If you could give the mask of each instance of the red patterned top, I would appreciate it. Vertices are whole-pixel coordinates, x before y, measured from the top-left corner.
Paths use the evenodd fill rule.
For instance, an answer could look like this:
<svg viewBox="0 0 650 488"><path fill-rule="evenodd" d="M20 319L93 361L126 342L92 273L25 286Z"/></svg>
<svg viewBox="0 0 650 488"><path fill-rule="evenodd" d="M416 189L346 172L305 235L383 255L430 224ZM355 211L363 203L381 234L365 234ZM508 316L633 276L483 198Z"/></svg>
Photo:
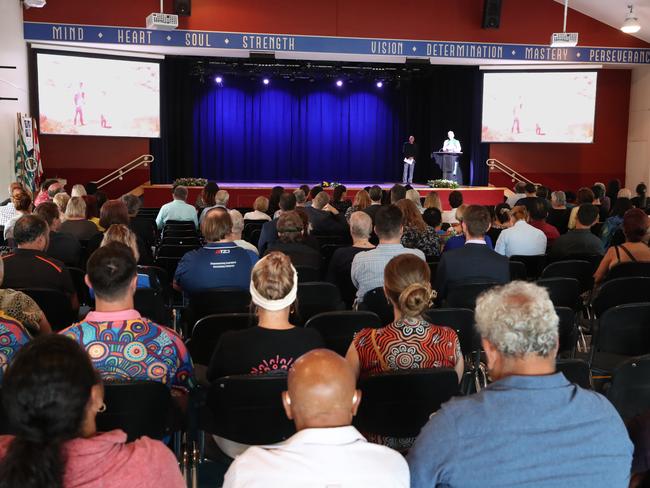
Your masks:
<svg viewBox="0 0 650 488"><path fill-rule="evenodd" d="M403 318L385 327L378 329L363 329L354 338L353 343L359 357L361 374L370 374L393 370L437 368L453 368L462 356L459 341L455 331L451 328L433 325L422 319L410 318Z"/></svg>

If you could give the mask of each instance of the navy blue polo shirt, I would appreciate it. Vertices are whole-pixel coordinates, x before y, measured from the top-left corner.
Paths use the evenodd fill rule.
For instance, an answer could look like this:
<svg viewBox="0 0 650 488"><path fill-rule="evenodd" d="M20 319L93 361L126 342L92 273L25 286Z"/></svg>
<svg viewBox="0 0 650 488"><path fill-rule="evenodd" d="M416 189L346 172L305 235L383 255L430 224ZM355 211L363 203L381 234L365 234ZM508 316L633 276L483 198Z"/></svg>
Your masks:
<svg viewBox="0 0 650 488"><path fill-rule="evenodd" d="M206 289L230 287L248 289L250 284L252 267L256 264L258 257L254 252L240 247L231 242L224 243L209 243L202 248L189 252L183 256L177 268L174 280L186 294L192 294Z"/></svg>

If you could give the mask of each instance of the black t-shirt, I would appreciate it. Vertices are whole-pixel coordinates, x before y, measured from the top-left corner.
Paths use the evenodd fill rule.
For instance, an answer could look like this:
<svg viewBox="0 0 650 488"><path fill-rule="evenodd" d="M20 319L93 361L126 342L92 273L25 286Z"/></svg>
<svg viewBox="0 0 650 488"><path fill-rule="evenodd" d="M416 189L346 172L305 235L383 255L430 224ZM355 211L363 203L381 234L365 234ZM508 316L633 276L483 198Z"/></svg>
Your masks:
<svg viewBox="0 0 650 488"><path fill-rule="evenodd" d="M353 259L358 253L371 250L373 248L364 248L351 246L337 249L333 254L330 260L327 275L327 281L339 286L342 280L351 280L351 267Z"/></svg>
<svg viewBox="0 0 650 488"><path fill-rule="evenodd" d="M40 251L24 249L16 249L14 252L3 257L4 273L3 288L20 289L42 288L59 290L71 296L76 292L70 275L61 261L55 259Z"/></svg>
<svg viewBox="0 0 650 488"><path fill-rule="evenodd" d="M556 227L561 234L565 234L568 229L568 224L570 216L570 209L558 209L552 208L549 212L546 222Z"/></svg>
<svg viewBox="0 0 650 488"><path fill-rule="evenodd" d="M51 231L49 238L49 245L47 251L48 256L63 262L66 266L75 267L79 267L81 263L82 251L81 245L78 239L71 234Z"/></svg>
<svg viewBox="0 0 650 488"><path fill-rule="evenodd" d="M318 331L309 328L295 327L291 329L280 330L270 329L256 326L244 330L227 332L222 335L210 361L207 376L209 381L213 381L221 377L230 375L247 374L287 373L292 364L302 355L311 350L325 346Z"/></svg>
<svg viewBox="0 0 650 488"><path fill-rule="evenodd" d="M412 157L417 159L418 148L416 143L410 144L412 143L406 142L405 142L403 146L403 154L405 158Z"/></svg>

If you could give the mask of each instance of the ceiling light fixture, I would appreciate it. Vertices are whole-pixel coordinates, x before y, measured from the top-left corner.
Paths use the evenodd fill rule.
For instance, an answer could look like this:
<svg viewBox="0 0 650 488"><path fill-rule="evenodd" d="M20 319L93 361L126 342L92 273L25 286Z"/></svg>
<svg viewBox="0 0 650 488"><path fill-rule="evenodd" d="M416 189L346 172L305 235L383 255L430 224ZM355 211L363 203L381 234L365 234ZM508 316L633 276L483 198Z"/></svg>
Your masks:
<svg viewBox="0 0 650 488"><path fill-rule="evenodd" d="M625 33L632 34L637 32L642 28L633 10L633 5L629 4L627 8L629 9L624 22L620 29Z"/></svg>

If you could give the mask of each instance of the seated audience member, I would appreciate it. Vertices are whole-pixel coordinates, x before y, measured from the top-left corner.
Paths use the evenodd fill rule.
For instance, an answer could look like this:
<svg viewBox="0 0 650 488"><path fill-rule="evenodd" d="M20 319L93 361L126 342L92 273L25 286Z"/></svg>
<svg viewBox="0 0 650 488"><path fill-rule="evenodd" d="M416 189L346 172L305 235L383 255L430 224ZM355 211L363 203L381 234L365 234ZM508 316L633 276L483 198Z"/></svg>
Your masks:
<svg viewBox="0 0 650 488"><path fill-rule="evenodd" d="M371 217L374 226L374 220L377 212L380 207L381 209L382 203L383 191L380 186L374 185L369 189L368 193L370 200L370 205L363 210Z"/></svg>
<svg viewBox="0 0 650 488"><path fill-rule="evenodd" d="M21 183L12 183L10 186L10 196L7 200L5 204L0 207L0 226L6 226L9 221L18 214L17 210L17 206L15 202L18 202L22 194L27 193Z"/></svg>
<svg viewBox="0 0 650 488"><path fill-rule="evenodd" d="M87 195L96 195L98 189L97 188L97 184L94 182L87 182L83 184L83 185Z"/></svg>
<svg viewBox="0 0 650 488"><path fill-rule="evenodd" d="M568 229L574 229L577 216L577 211L579 206L583 204L593 204L594 198L593 191L589 188L583 187L578 190L577 195L577 205L571 209L569 218Z"/></svg>
<svg viewBox="0 0 650 488"><path fill-rule="evenodd" d="M228 211L232 221L232 228L231 232L228 237L228 239L238 246L251 251L258 255L258 249L251 243L242 239L242 233L245 225L245 221L240 212L236 208Z"/></svg>
<svg viewBox="0 0 650 488"><path fill-rule="evenodd" d="M433 228L439 236L445 234L446 232L442 230L442 212L436 207L425 208L425 209L422 215L423 219L427 225Z"/></svg>
<svg viewBox="0 0 650 488"><path fill-rule="evenodd" d="M263 254L269 244L277 240L278 237L277 232L277 218L263 224L258 242L258 249L261 255ZM285 192L280 196L279 205L279 214L285 212L294 211L296 208L296 198L293 193Z"/></svg>
<svg viewBox="0 0 650 488"><path fill-rule="evenodd" d="M390 194L390 204L396 204L400 200L406 198L406 194L407 190L402 184L396 184L391 187Z"/></svg>
<svg viewBox="0 0 650 488"><path fill-rule="evenodd" d="M425 262L412 255L404 254L392 258L386 266L384 273L384 291L394 311L394 323L379 329L363 329L356 334L346 356L356 374L366 375L401 369L419 369L441 367L454 368L461 380L464 368L464 363L457 334L453 329L434 325L423 319L422 313L431 307L435 293L431 288L429 267Z"/></svg>
<svg viewBox="0 0 650 488"><path fill-rule="evenodd" d="M60 232L70 234L74 236L80 241L87 241L99 232L96 224L86 219L86 203L82 197L78 196L72 196L67 205L65 215L65 221L61 223Z"/></svg>
<svg viewBox="0 0 650 488"><path fill-rule="evenodd" d="M132 250L121 242L112 242L96 250L88 260L86 284L95 291L95 310L88 313L84 320L65 329L60 333L75 340L87 350L94 367L105 381L118 381L131 380L160 382L180 393L187 393L193 384L193 366L187 350L181 338L174 331L142 317L134 307L134 296L137 285L137 265Z"/></svg>
<svg viewBox="0 0 650 488"><path fill-rule="evenodd" d="M459 191L455 190L449 193L448 200L451 209L442 211L442 217L443 223L453 224L459 222L456 218L456 209L463 204L463 194Z"/></svg>
<svg viewBox="0 0 650 488"><path fill-rule="evenodd" d="M342 283L346 282L350 280L352 263L354 258L358 253L366 251L375 247L369 242L369 238L372 231L372 221L369 215L362 211L357 211L351 215L349 224L350 232L352 239L352 246L338 248L334 252L330 260L327 275L327 280L343 289Z"/></svg>
<svg viewBox="0 0 650 488"><path fill-rule="evenodd" d="M321 254L316 250L304 242L304 229L303 222L299 214L295 211L283 212L278 219L277 225L278 239L267 247L266 254L276 251L281 252L290 257L291 261L294 266L308 266L320 270L322 259Z"/></svg>
<svg viewBox="0 0 650 488"><path fill-rule="evenodd" d="M284 188L281 186L274 186L271 191L269 198L269 205L268 214L274 218L278 218L275 215L280 208L279 203L282 196L285 192Z"/></svg>
<svg viewBox="0 0 650 488"><path fill-rule="evenodd" d="M323 187L319 185L315 185L317 186L312 187L308 193L308 198L306 204L305 202L305 207L310 207L312 204L313 199L315 198L317 194L323 191Z"/></svg>
<svg viewBox="0 0 650 488"><path fill-rule="evenodd" d="M530 225L543 232L547 239L547 247L551 247L556 239L560 236L558 229L547 222L548 210L544 200L538 198L530 207Z"/></svg>
<svg viewBox="0 0 650 488"><path fill-rule="evenodd" d="M270 221L271 217L267 213L269 206L269 199L263 196L258 196L254 202L253 206L254 210L250 212L248 212L243 216L244 220L253 220Z"/></svg>
<svg viewBox="0 0 650 488"><path fill-rule="evenodd" d="M510 281L510 271L508 259L495 252L486 245L485 235L490 226L490 216L488 211L485 207L477 205L469 205L464 213L461 225L466 241L463 247L443 253L437 269L435 285L439 299L445 299L449 290L466 282L479 280L492 281L502 284Z"/></svg>
<svg viewBox="0 0 650 488"><path fill-rule="evenodd" d="M624 198L617 198L612 209L610 217L603 224L600 237L604 247L607 248L614 244L621 244L623 241L620 236L625 213L633 207L630 199Z"/></svg>
<svg viewBox="0 0 650 488"><path fill-rule="evenodd" d="M38 190L34 197L34 201L39 200L39 204L42 201L47 201L48 197L47 192L49 186L58 180L49 178L42 181Z"/></svg>
<svg viewBox="0 0 650 488"><path fill-rule="evenodd" d="M12 199L13 192L16 190L25 191L25 188L23 184L19 182L13 182L9 184L8 191L8 197L0 202L0 207L3 207L11 203ZM2 214L2 209L0 209L0 217Z"/></svg>
<svg viewBox="0 0 650 488"><path fill-rule="evenodd" d="M551 208L548 213L547 222L555 227L560 234L565 234L568 229L568 224L570 212L567 208L566 194L562 191L556 191L551 194Z"/></svg>
<svg viewBox="0 0 650 488"><path fill-rule="evenodd" d="M409 189L406 194L406 199L407 199L413 202L420 213L424 213L424 208L422 204L421 198L419 192L415 189Z"/></svg>
<svg viewBox="0 0 650 488"><path fill-rule="evenodd" d="M143 246L149 249L155 245L157 236L153 221L147 218L138 218L138 213L141 207L142 203L141 199L134 195L130 194L126 194L121 197L122 202L126 205L129 222L129 227L135 234L140 242L142 242Z"/></svg>
<svg viewBox="0 0 650 488"><path fill-rule="evenodd" d="M396 205L388 205L381 208L377 213L375 221L374 230L379 239L379 243L376 248L356 255L352 261L351 272L352 282L357 289L356 302L362 302L365 294L372 290L383 286L383 275L386 264L394 257L401 254L412 254L425 261L425 254L418 249L410 249L405 247L400 243L403 232L402 219L402 213Z"/></svg>
<svg viewBox="0 0 650 488"><path fill-rule="evenodd" d="M617 199L620 198L625 198L631 200L632 196L632 192L630 189L626 188L621 188L618 193L617 195Z"/></svg>
<svg viewBox="0 0 650 488"><path fill-rule="evenodd" d="M302 184L298 189L302 190L304 193L306 199L309 194L310 194L310 189L309 185L305 184Z"/></svg>
<svg viewBox="0 0 650 488"><path fill-rule="evenodd" d="M99 221L99 209L97 197L91 194L82 197L86 205L86 213L85 218L89 221L95 224L97 230L102 232L106 229L101 228Z"/></svg>
<svg viewBox="0 0 650 488"><path fill-rule="evenodd" d="M170 202L163 205L160 210L156 218L157 228L162 229L168 220L179 221L191 221L198 227L197 213L195 207L186 203L188 195L188 190L186 187L178 185L173 190L173 200Z"/></svg>
<svg viewBox="0 0 650 488"><path fill-rule="evenodd" d="M100 247L103 247L113 242L118 242L127 246L132 252L137 262L139 258L139 252L137 244L137 238L134 232L126 226L122 224L112 224L104 234ZM157 275L146 267L138 266L136 288L154 288L158 289L161 288ZM90 293L93 294L92 288Z"/></svg>
<svg viewBox="0 0 650 488"><path fill-rule="evenodd" d="M439 256L441 252L441 244L439 236L433 228L426 225L419 210L412 201L407 198L397 202L396 206L401 210L403 217L403 233L401 238L401 242L405 247L420 250L428 257Z"/></svg>
<svg viewBox="0 0 650 488"><path fill-rule="evenodd" d="M598 185L593 185L591 189L594 195L594 199L592 203L594 205L598 208L599 212L599 222L603 222L608 218L609 212L607 208L602 205L602 200L605 196L605 191L602 187Z"/></svg>
<svg viewBox="0 0 650 488"><path fill-rule="evenodd" d="M8 366L12 361L18 350L30 341L30 335L24 326L16 319L7 315L4 310L0 310L0 342L1 346L0 363L0 386L2 385L3 377ZM2 420L6 423L6 418Z"/></svg>
<svg viewBox="0 0 650 488"><path fill-rule="evenodd" d="M229 193L225 190L219 190L215 196L215 205L211 207L206 207L202 210L199 222L203 220L208 211L214 208L222 208L227 210L227 206L229 201Z"/></svg>
<svg viewBox="0 0 650 488"><path fill-rule="evenodd" d="M46 189L41 191L37 196L34 202L34 205L37 206L41 203L48 201L52 201L53 197L58 193L64 191L63 187L59 181L55 179L52 180L46 180L45 184L46 183L50 182Z"/></svg>
<svg viewBox="0 0 650 488"><path fill-rule="evenodd" d="M314 329L293 326L289 321L290 311L295 305L298 284L297 273L288 256L278 252L273 252L259 260L253 269L250 281L249 288L258 319L258 325L244 330L227 332L223 334L212 356L207 374L208 380L213 381L223 376L241 374L261 374L287 372L297 358L306 352L324 346L320 334Z"/></svg>
<svg viewBox="0 0 650 488"><path fill-rule="evenodd" d="M282 443L265 447L252 446L232 463L224 479L224 488L281 486L286 488L312 486L327 486L367 488L407 488L409 484L408 468L403 458L397 453L385 447L370 443L351 425L361 400L362 391L356 390L355 378L345 360L332 351L319 348L300 357L289 371L287 391L282 394L282 401L287 417L295 422L297 433Z"/></svg>
<svg viewBox="0 0 650 488"><path fill-rule="evenodd" d="M517 203L521 199L526 197L526 182L518 181L515 185L513 189L515 193L507 198L505 203L507 203L510 208L514 207Z"/></svg>
<svg viewBox="0 0 650 488"><path fill-rule="evenodd" d="M346 209L345 213L345 217L349 224L352 213L359 211L363 211L368 208L371 204L371 200L368 192L364 190L359 190L356 194L354 198L353 204Z"/></svg>
<svg viewBox="0 0 650 488"><path fill-rule="evenodd" d="M65 212L68 204L71 197L67 193L63 192L57 194L53 199L53 203L57 206L62 222L65 218Z"/></svg>
<svg viewBox="0 0 650 488"><path fill-rule="evenodd" d="M23 292L3 287L4 271L4 261L0 259L0 311L6 315L19 322L31 336L50 333L51 327L45 315L36 302L28 295Z"/></svg>
<svg viewBox="0 0 650 488"><path fill-rule="evenodd" d="M437 208L442 214L442 206L439 194L435 191L431 191L426 195L423 206L424 210L431 208Z"/></svg>
<svg viewBox="0 0 650 488"><path fill-rule="evenodd" d="M485 236L490 238L492 242L496 242L501 232L505 229L511 227L511 208L505 203L495 205L493 217L491 214L492 220L490 228Z"/></svg>
<svg viewBox="0 0 650 488"><path fill-rule="evenodd" d="M4 226L4 238L5 240L13 238L13 229L16 222L25 215L30 215L32 208L32 200L30 195L26 192L17 193L15 200L14 198L12 204L15 210L14 214Z"/></svg>
<svg viewBox="0 0 650 488"><path fill-rule="evenodd" d="M635 192L636 190L636 196L631 199L631 203L636 207L644 210L648 207L647 190L647 186L643 183L639 183L636 187Z"/></svg>
<svg viewBox="0 0 650 488"><path fill-rule="evenodd" d="M476 326L481 336L489 373L494 382L476 394L455 398L444 404L423 428L408 456L412 488L446 487L577 486L607 488L628 486L633 448L620 416L608 400L596 392L583 389L567 380L563 374L556 372L555 360L559 340L557 316L547 290L532 283L518 281L483 293L476 302Z"/></svg>
<svg viewBox="0 0 650 488"><path fill-rule="evenodd" d="M70 197L82 197L88 194L83 184L76 184L72 186Z"/></svg>
<svg viewBox="0 0 650 488"><path fill-rule="evenodd" d="M186 253L179 262L174 279L174 287L190 295L200 291L217 288L231 287L245 289L249 287L251 270L258 259L258 255L249 250L240 247L227 238L232 231L232 221L227 211L222 208L215 208L206 214L201 225L201 230L205 240L205 245L201 248Z"/></svg>
<svg viewBox="0 0 650 488"><path fill-rule="evenodd" d="M14 428L15 436L0 436L0 480L4 487L48 487L97 486L110 487L125 486L182 488L186 486L173 453L162 442L143 437L127 444L127 434L119 429L100 434L96 430L96 415L105 410L103 385L86 352L73 341L60 335L50 335L35 340L23 347L15 357L4 378L3 397L7 416Z"/></svg>
<svg viewBox="0 0 650 488"><path fill-rule="evenodd" d="M530 214L533 205L538 199L537 193L537 189L535 185L531 183L527 183L524 188L525 197L519 199L513 206L525 206L529 213Z"/></svg>
<svg viewBox="0 0 650 488"><path fill-rule="evenodd" d="M313 233L315 234L334 235L347 235L348 231L345 216L329 203L329 195L323 191L318 194L314 199L311 207L305 207Z"/></svg>
<svg viewBox="0 0 650 488"><path fill-rule="evenodd" d="M47 224L42 218L35 215L26 215L17 221L14 227L14 239L17 246L13 253L3 256L4 266L4 276L3 287L17 289L44 288L58 290L68 296L73 310L78 310L79 306L75 289L70 275L62 262L52 258L45 253L49 243L49 228Z"/></svg>
<svg viewBox="0 0 650 488"><path fill-rule="evenodd" d="M521 255L528 256L545 254L547 245L547 239L545 233L534 227L528 223L529 215L526 206L516 206L512 209L511 216L512 227L503 230L500 234L495 246L495 251L505 256Z"/></svg>
<svg viewBox="0 0 650 488"><path fill-rule="evenodd" d="M456 222L452 224L449 232L451 236L445 241L443 252L448 252L463 247L466 241L466 237L463 231L462 224L464 213L468 207L468 205L463 204L456 209ZM484 238L485 243L490 250L494 248L493 242L487 232Z"/></svg>
<svg viewBox="0 0 650 488"><path fill-rule="evenodd" d="M634 208L627 211L624 216L623 223L623 230L625 237L625 243L623 244L610 247L605 254L594 276L596 283L602 282L606 277L610 269L621 263L628 262L650 262L650 248L643 240L648 230L650 223L648 215L642 210L638 208Z"/></svg>
<svg viewBox="0 0 650 488"><path fill-rule="evenodd" d="M350 206L351 202L346 199L347 193L347 189L344 185L340 184L333 188L330 204L332 207L336 208L338 212L344 214Z"/></svg>
<svg viewBox="0 0 650 488"><path fill-rule="evenodd" d="M293 191L293 193L296 198L296 206L299 207L305 207L306 205L306 201L307 195L303 189L299 188Z"/></svg>
<svg viewBox="0 0 650 488"><path fill-rule="evenodd" d="M195 201L195 206L198 210L202 210L207 207L212 207L216 204L215 199L216 195L219 190L219 186L214 182L207 182L200 194L197 197Z"/></svg>
<svg viewBox="0 0 650 488"><path fill-rule="evenodd" d="M575 255L601 255L605 252L601 240L591 232L591 227L598 221L598 211L597 207L591 204L583 204L578 207L575 228L560 236L554 243L549 252L549 258L555 261Z"/></svg>
<svg viewBox="0 0 650 488"><path fill-rule="evenodd" d="M597 186L601 187L602 191L602 196L600 199L601 205L604 209L607 215L609 215L609 212L611 208L611 200L607 195L607 190L605 184L601 182L595 182L593 186Z"/></svg>
<svg viewBox="0 0 650 488"><path fill-rule="evenodd" d="M51 202L44 202L35 209L34 214L42 218L49 225L49 244L46 250L47 255L62 262L67 266L72 267L79 267L82 257L82 248L77 238L71 234L60 231L61 225L59 210L55 203Z"/></svg>
<svg viewBox="0 0 650 488"><path fill-rule="evenodd" d="M566 190L564 191L566 198L566 205L569 210L576 206L577 206L577 194L570 190Z"/></svg>

